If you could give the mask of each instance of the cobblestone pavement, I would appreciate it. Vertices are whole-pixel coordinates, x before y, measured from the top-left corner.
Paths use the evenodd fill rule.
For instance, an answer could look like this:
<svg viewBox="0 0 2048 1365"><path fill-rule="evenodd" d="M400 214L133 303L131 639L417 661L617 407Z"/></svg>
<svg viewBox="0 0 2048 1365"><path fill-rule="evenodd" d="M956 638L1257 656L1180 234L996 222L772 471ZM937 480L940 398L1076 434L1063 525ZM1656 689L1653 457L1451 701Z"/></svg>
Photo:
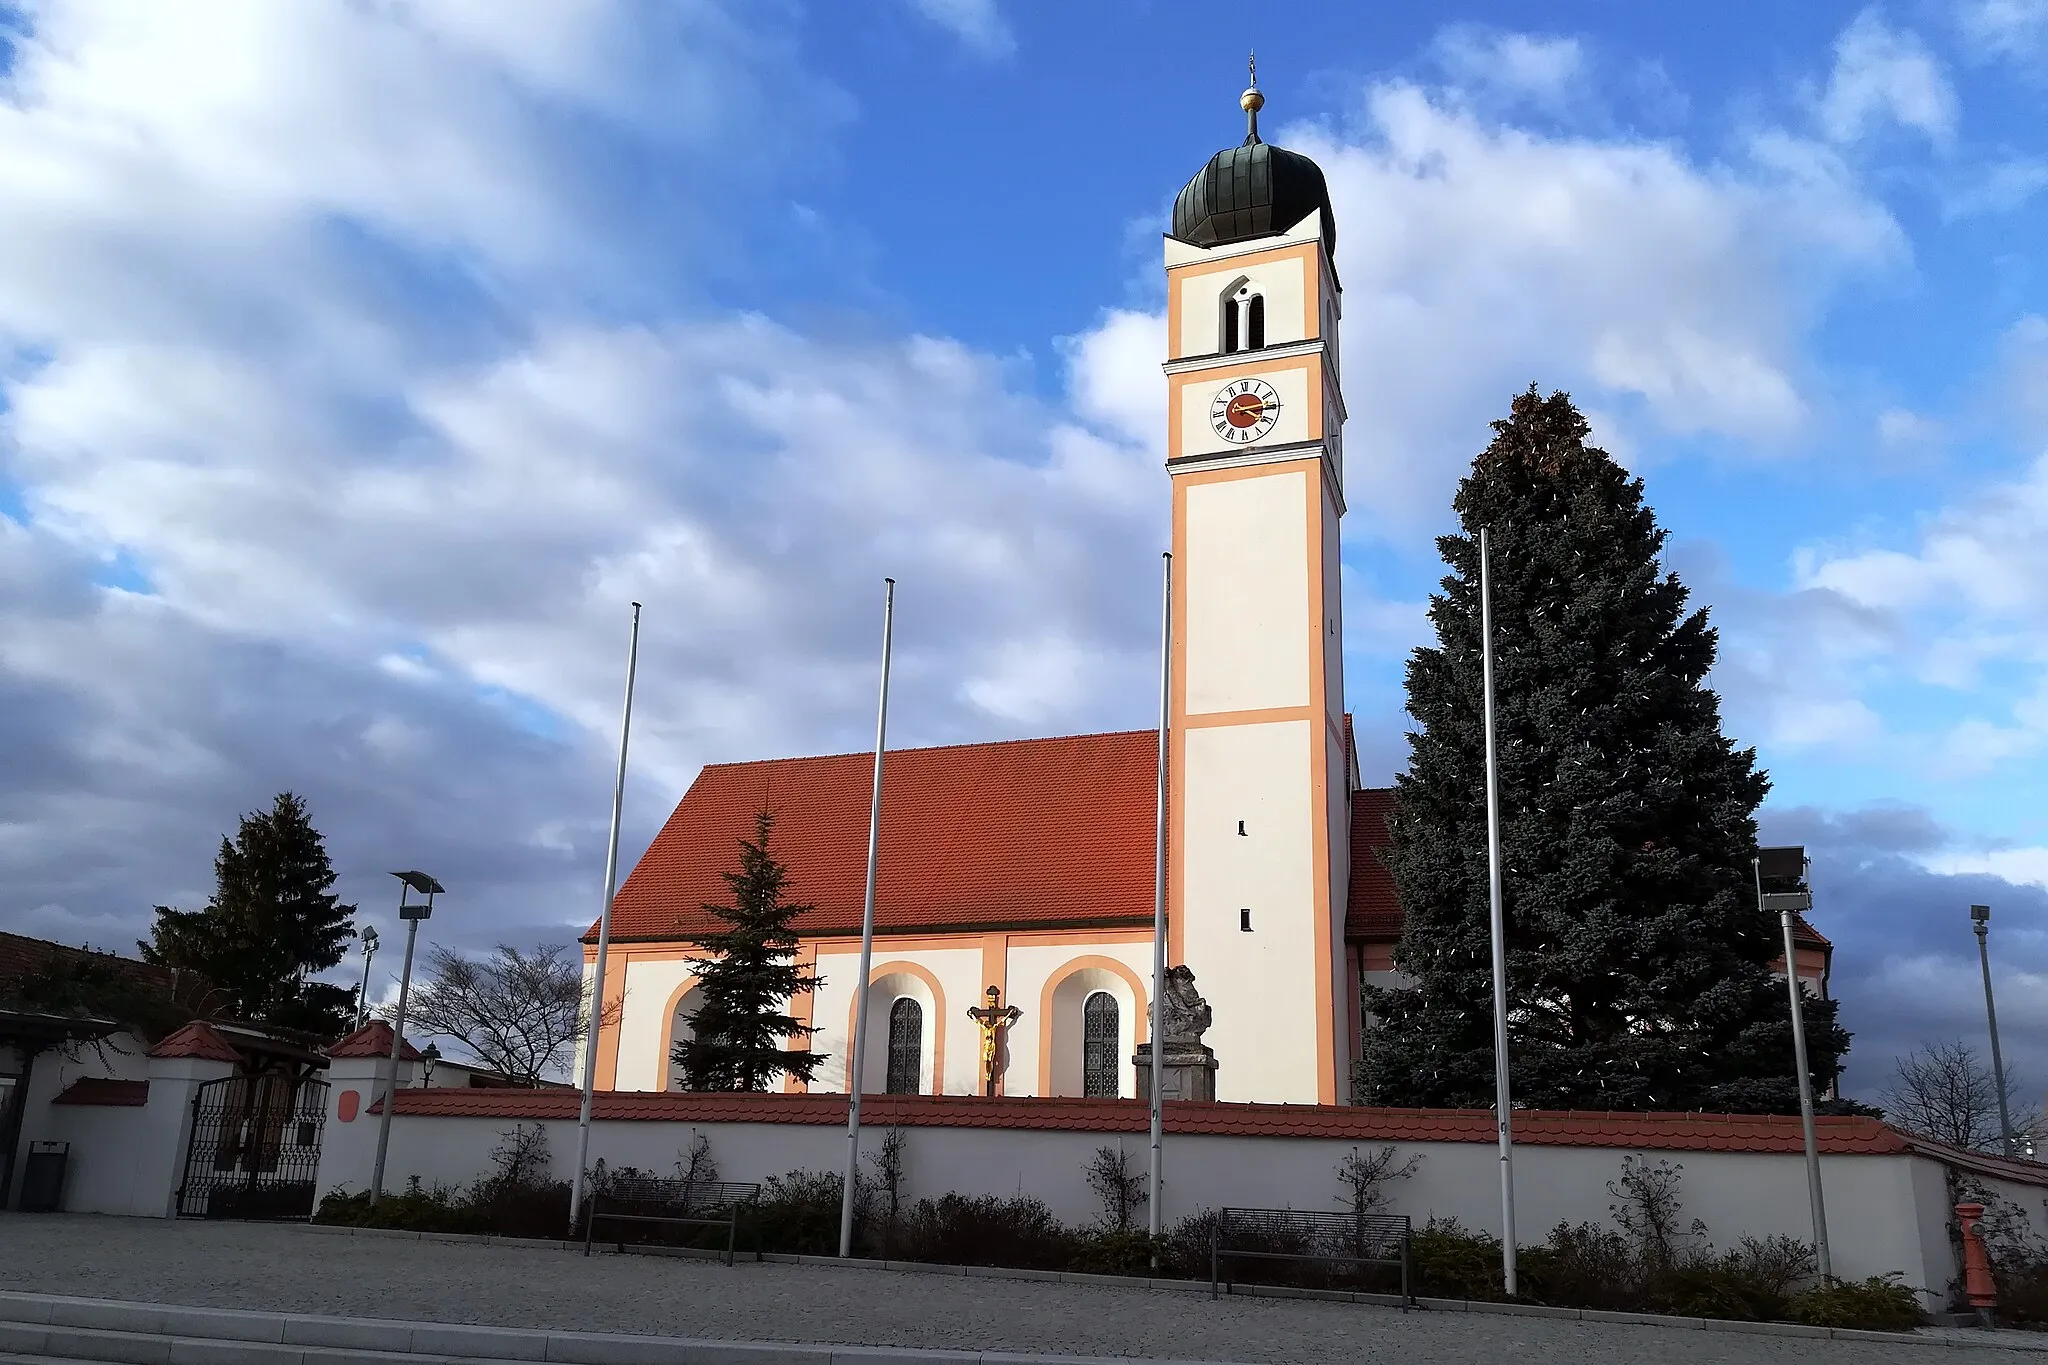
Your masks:
<svg viewBox="0 0 2048 1365"><path fill-rule="evenodd" d="M629 1331L678 1336L1241 1362L1361 1362L1412 1365L1553 1361L1581 1364L1762 1365L1807 1361L1863 1365L2041 1365L2042 1355L1986 1348L1828 1341L1461 1313L1410 1313L1353 1304L1237 1298L1214 1302L1199 1294L810 1266L719 1263L667 1257L582 1255L556 1249L334 1236L294 1226L0 1214L0 1288L200 1306L572 1330Z"/></svg>

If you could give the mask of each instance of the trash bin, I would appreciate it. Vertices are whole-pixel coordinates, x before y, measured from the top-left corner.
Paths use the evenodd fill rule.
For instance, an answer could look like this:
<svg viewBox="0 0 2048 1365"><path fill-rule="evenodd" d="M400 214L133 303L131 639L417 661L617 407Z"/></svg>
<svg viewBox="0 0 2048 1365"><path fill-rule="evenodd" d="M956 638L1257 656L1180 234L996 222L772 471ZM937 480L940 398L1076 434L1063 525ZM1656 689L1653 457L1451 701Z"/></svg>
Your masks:
<svg viewBox="0 0 2048 1365"><path fill-rule="evenodd" d="M18 1206L22 1212L55 1212L61 1208L63 1180L68 1162L68 1142L33 1142L25 1163Z"/></svg>

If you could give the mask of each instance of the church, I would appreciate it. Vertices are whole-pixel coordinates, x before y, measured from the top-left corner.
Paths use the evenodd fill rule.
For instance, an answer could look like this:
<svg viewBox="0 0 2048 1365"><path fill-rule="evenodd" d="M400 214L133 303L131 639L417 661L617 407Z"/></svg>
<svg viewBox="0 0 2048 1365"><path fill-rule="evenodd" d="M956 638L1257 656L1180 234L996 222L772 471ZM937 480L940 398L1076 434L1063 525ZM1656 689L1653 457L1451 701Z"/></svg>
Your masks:
<svg viewBox="0 0 2048 1365"><path fill-rule="evenodd" d="M1390 980L1402 916L1382 858L1392 791L1362 787L1344 695L1339 526L1345 510L1336 228L1324 174L1311 159L1261 140L1257 87L1244 91L1245 141L1217 153L1179 192L1163 247L1167 284L1167 457L1173 561L1168 743L1167 962L1188 968L1210 1006L1216 1100L1324 1105L1348 1103L1361 1022L1359 985ZM764 803L777 815L772 850L788 871L788 896L816 908L800 921L800 960L823 984L790 1005L828 1059L808 1086L786 1077L785 1089L846 1092L858 990L867 991L864 1092L1130 1097L1140 1093L1134 1057L1150 1018L1158 735L1150 730L889 751L885 762L874 949L869 981L857 982L872 764L869 753L707 765L615 897L596 1063L598 1089L675 1089L670 1053L694 1014L691 940L719 923L700 906L728 898L723 880ZM988 1060L976 1007L1015 1009ZM1825 939L1801 944L1801 975L1824 974ZM586 976L595 970L596 926L585 937Z"/></svg>

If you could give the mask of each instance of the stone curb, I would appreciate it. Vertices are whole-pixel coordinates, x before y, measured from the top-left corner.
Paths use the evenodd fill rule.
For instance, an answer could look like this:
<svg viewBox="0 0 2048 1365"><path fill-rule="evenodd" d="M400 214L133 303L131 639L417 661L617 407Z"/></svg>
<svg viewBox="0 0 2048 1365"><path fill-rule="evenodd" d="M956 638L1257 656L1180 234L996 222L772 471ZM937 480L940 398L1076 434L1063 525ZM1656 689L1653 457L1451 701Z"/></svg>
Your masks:
<svg viewBox="0 0 2048 1365"><path fill-rule="evenodd" d="M1416 1308L1427 1311L1491 1314L1801 1338L1950 1347L1995 1347L2017 1351L2048 1353L2048 1334L1939 1327L1907 1333L1828 1328L1793 1323L1736 1321L1495 1302L1417 1297ZM1078 1285L1208 1293L1206 1281L967 1266L765 1252L760 1259L768 1263L934 1275L995 1278ZM474 1234L441 1234L309 1224L299 1226L323 1233L582 1250L581 1242L557 1242ZM1231 1292L1234 1297L1289 1298L1400 1308L1399 1295L1241 1284ZM686 1248L639 1248L633 1253L722 1258L722 1252L702 1252Z"/></svg>
<svg viewBox="0 0 2048 1365"><path fill-rule="evenodd" d="M671 1338L637 1334L568 1332L198 1308L0 1291L0 1352L177 1365L216 1365L227 1360L252 1365L425 1365L429 1360L479 1365L518 1361L562 1362L566 1365L1200 1365L1204 1363L1055 1355Z"/></svg>

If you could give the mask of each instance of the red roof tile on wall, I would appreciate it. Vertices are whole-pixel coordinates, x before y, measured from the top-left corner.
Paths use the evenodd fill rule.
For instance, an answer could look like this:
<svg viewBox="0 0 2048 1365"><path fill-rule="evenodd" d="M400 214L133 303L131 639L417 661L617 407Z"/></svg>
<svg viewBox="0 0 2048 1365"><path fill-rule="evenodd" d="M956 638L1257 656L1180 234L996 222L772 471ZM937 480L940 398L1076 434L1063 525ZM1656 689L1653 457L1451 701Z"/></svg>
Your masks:
<svg viewBox="0 0 2048 1365"><path fill-rule="evenodd" d="M149 1086L146 1080L125 1080L96 1077L81 1077L51 1100L51 1104L118 1107L143 1107L147 1101Z"/></svg>
<svg viewBox="0 0 2048 1365"><path fill-rule="evenodd" d="M195 1021L170 1034L149 1051L149 1056L162 1059L192 1058L236 1062L242 1056L212 1028L202 1021Z"/></svg>
<svg viewBox="0 0 2048 1365"><path fill-rule="evenodd" d="M1497 1138L1490 1111L1407 1109L1175 1102L1165 1106L1165 1129L1176 1134L1308 1138L1348 1141L1492 1143ZM1515 1140L1519 1145L1623 1147L1646 1150L1802 1153L1802 1130L1797 1116L1522 1111L1515 1114ZM864 1097L863 1116L874 1125L1139 1132L1148 1124L1148 1108L1142 1101L874 1095ZM749 1123L839 1126L845 1123L844 1095L696 1094L669 1092L597 1092L592 1115L600 1120L687 1123ZM396 1115L505 1120L575 1120L581 1097L574 1091L404 1089L397 1091ZM1820 1116L1815 1122L1819 1150L1831 1154L1897 1154L1912 1150L1906 1140L1876 1119Z"/></svg>
<svg viewBox="0 0 2048 1365"><path fill-rule="evenodd" d="M876 924L889 930L1149 923L1152 914L1157 733L1138 731L892 751L886 754ZM729 897L720 874L736 869L740 838L752 836L754 815L765 804L778 815L771 847L789 871L788 897L817 907L798 923L803 934L852 934L860 929L873 756L864 753L705 766L618 893L611 926L615 940L688 938L718 924L701 906Z"/></svg>
<svg viewBox="0 0 2048 1365"><path fill-rule="evenodd" d="M329 1059L358 1058L386 1058L390 1056L394 1030L389 1023L381 1020L373 1020L335 1044L327 1053ZM403 1046L401 1058L405 1060L419 1060L422 1055L408 1040Z"/></svg>

